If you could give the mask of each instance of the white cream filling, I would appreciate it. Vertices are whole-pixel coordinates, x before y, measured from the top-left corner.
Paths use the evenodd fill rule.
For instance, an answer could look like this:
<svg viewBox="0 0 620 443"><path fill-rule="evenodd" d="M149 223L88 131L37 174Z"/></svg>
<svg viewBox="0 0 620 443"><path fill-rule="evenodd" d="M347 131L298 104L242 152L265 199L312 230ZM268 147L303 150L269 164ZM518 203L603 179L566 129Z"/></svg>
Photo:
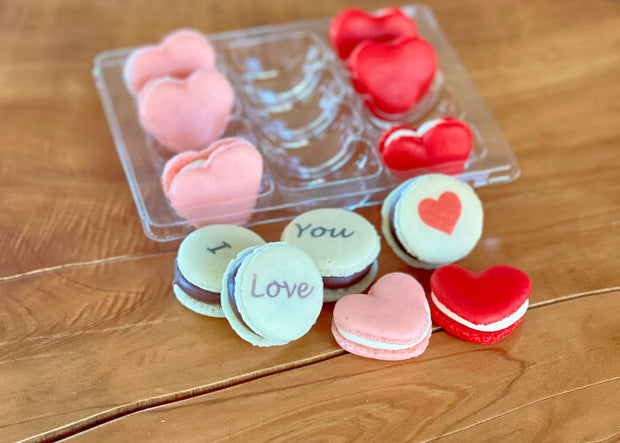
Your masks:
<svg viewBox="0 0 620 443"><path fill-rule="evenodd" d="M428 326L425 332L419 340L406 344L393 344L373 341L344 331L336 324L337 331L341 336L347 340L360 345L376 349L385 350L391 350L396 351L410 348L417 345L427 338L431 331L432 325L429 317L427 320Z"/></svg>
<svg viewBox="0 0 620 443"><path fill-rule="evenodd" d="M431 129L444 121L444 119L437 119L426 122L420 126L417 130L409 129L400 129L395 131L389 136L383 146L388 146L392 142L400 138L405 137L420 137L422 136Z"/></svg>
<svg viewBox="0 0 620 443"><path fill-rule="evenodd" d="M529 304L529 298L521 305L517 311L505 318L499 321L487 324L475 324L459 316L450 310L438 300L433 292L431 292L431 297L434 304L441 312L453 320L471 329L484 332L494 332L502 330L512 325L525 315Z"/></svg>

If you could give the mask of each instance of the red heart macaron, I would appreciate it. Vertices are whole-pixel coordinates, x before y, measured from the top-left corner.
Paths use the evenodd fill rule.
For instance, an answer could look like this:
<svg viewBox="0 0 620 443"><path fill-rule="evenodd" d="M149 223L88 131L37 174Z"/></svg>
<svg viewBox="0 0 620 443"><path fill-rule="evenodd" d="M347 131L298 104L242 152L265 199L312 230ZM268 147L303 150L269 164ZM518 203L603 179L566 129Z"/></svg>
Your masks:
<svg viewBox="0 0 620 443"><path fill-rule="evenodd" d="M387 42L397 38L407 38L417 36L417 27L414 21L399 8L391 7L380 10L375 14L369 14L358 9L346 9L337 14L330 23L329 34L331 41L341 59L346 59L357 45L364 41Z"/></svg>
<svg viewBox="0 0 620 443"><path fill-rule="evenodd" d="M333 313L332 332L338 344L347 351L365 357L384 360L402 360L421 355L426 348L431 334L431 323L428 305L423 288L412 276L398 272L383 275L371 288L368 294L353 294L347 295L337 301Z"/></svg>
<svg viewBox="0 0 620 443"><path fill-rule="evenodd" d="M426 41L420 38L406 38L387 43L380 43L369 41L359 44L353 51L347 61L347 66L351 74L351 78L355 88L360 93L366 95L365 100L367 107L374 113L380 116L384 114L395 116L404 114L412 109L423 97L430 88L437 69L437 56L432 46Z"/></svg>
<svg viewBox="0 0 620 443"><path fill-rule="evenodd" d="M475 343L488 344L496 343L509 335L521 321L527 309L531 292L531 282L528 276L520 270L506 265L492 266L480 273L475 273L456 265L447 265L436 270L430 278L431 290L430 306L432 319L449 333L461 339Z"/></svg>
<svg viewBox="0 0 620 443"><path fill-rule="evenodd" d="M417 129L406 126L395 126L384 132L379 141L379 150L387 167L399 178L406 179L421 173L415 169L423 168L425 173L433 172L451 175L461 173L473 147L473 135L466 123L454 118L441 118L424 123Z"/></svg>

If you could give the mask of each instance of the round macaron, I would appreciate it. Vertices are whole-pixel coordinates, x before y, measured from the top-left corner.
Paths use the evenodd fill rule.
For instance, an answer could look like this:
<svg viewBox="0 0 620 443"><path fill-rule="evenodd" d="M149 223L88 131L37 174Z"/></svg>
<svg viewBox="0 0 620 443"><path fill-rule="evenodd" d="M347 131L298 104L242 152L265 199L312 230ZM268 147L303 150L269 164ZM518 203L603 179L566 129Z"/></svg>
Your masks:
<svg viewBox="0 0 620 443"><path fill-rule="evenodd" d="M323 285L320 273L309 256L300 249L283 242L277 242L250 248L240 252L236 258L230 262L222 279L221 303L225 316L236 333L242 338L252 344L260 347L283 345L304 336L316 321L322 308L323 298Z"/></svg>
<svg viewBox="0 0 620 443"><path fill-rule="evenodd" d="M381 245L379 236L371 223L357 213L343 209L328 208L313 210L300 215L286 226L280 239L305 251L314 261L323 279L325 301L335 301L346 294L362 292L369 287L376 276L378 267L377 260Z"/></svg>
<svg viewBox="0 0 620 443"><path fill-rule="evenodd" d="M404 182L389 194L382 205L382 230L387 242L396 254L406 263L414 267L432 269L461 259L469 254L481 237L483 225L483 211L481 202L470 186L452 177L441 174L430 174L414 178Z"/></svg>
<svg viewBox="0 0 620 443"><path fill-rule="evenodd" d="M196 230L187 236L180 245L174 268L173 290L178 301L187 308L200 314L213 317L224 317L220 302L220 294L222 287L222 277L229 263L241 251L249 247L266 244L264 240L251 230L242 227L230 225L211 225Z"/></svg>
<svg viewBox="0 0 620 443"><path fill-rule="evenodd" d="M504 265L493 266L480 273L475 273L456 265L448 265L435 270L430 280L431 288L430 304L432 319L447 332L457 337L470 342L484 344L496 343L509 335L521 321L527 310L532 287L529 277L519 269Z"/></svg>
<svg viewBox="0 0 620 443"><path fill-rule="evenodd" d="M365 357L384 360L402 360L417 356L424 352L428 344L432 331L432 327L428 304L423 288L414 278L407 274L395 272L383 276L372 286L368 294L353 294L343 297L336 303L333 314L332 332L338 344L347 351Z"/></svg>

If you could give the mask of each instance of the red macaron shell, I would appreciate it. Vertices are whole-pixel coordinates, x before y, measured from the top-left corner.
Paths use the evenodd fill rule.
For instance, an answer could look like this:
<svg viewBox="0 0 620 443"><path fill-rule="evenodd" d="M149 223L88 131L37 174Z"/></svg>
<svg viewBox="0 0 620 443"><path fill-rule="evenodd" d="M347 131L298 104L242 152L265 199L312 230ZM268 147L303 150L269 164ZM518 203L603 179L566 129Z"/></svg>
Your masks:
<svg viewBox="0 0 620 443"><path fill-rule="evenodd" d="M500 321L515 313L525 302L531 294L531 282L528 276L520 270L506 265L499 265L490 267L480 273L475 273L457 265L447 265L438 269L432 274L430 282L432 292L440 303L456 315L476 325L486 325Z"/></svg>
<svg viewBox="0 0 620 443"><path fill-rule="evenodd" d="M330 23L329 32L330 39L340 58L345 60L358 44L364 41L388 42L396 38L416 37L417 33L417 27L414 21L398 8L391 7L380 10L376 15L366 13L358 9L346 9L337 14Z"/></svg>
<svg viewBox="0 0 620 443"><path fill-rule="evenodd" d="M347 67L351 73L353 83L357 91L365 95L366 104L373 113L402 114L412 109L422 98L431 86L437 67L437 56L432 46L424 40L419 38L408 38L382 44L370 41L363 42L354 49L347 62Z"/></svg>
<svg viewBox="0 0 620 443"><path fill-rule="evenodd" d="M468 126L464 123L454 118L446 118L419 136L415 133L415 129L407 126L399 126L393 127L383 133L379 142L379 150L387 167L395 171L411 171L417 169L424 168L425 172L434 172L448 174L458 174L462 171L473 147L473 136ZM402 136L387 143L390 136L398 131L411 131L411 135Z"/></svg>
<svg viewBox="0 0 620 443"><path fill-rule="evenodd" d="M469 328L459 323L442 313L435 305L431 299L429 302L431 316L434 322L450 334L456 337L469 342L480 344L492 344L500 341L512 333L521 321L523 317L507 328L497 331L480 331Z"/></svg>

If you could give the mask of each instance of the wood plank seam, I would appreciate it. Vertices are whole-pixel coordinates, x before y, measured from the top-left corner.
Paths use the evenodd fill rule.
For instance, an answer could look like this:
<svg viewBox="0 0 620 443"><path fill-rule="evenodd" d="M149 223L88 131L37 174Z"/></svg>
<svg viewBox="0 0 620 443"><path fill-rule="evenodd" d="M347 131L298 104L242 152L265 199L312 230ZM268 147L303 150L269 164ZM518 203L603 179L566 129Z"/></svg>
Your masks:
<svg viewBox="0 0 620 443"><path fill-rule="evenodd" d="M270 376L316 364L348 354L345 350L339 349L322 355L318 355L293 365L280 365L265 370L252 372L244 376L169 394L139 401L114 408L109 410L34 436L21 441L26 442L32 442L55 441L69 437L131 414L212 393ZM548 306L554 304L572 301L578 299L604 294L620 290L620 288L614 288L607 290L599 290L576 294L550 301L541 302L530 306L530 310ZM488 419L488 421L519 409L546 399L544 398ZM593 386L618 379L616 378L603 381L583 387ZM444 331L441 327L433 327L433 333ZM549 398L568 393L573 391L567 391L547 397ZM472 425L454 432L459 432L476 425Z"/></svg>
<svg viewBox="0 0 620 443"><path fill-rule="evenodd" d="M92 260L90 261L70 263L42 268L12 275L0 277L0 283L9 282L49 273L53 273L64 270L84 268L97 265L114 263L118 262L143 259L166 255L176 254L176 251L169 251L167 252L160 252L144 254L124 255Z"/></svg>
<svg viewBox="0 0 620 443"><path fill-rule="evenodd" d="M424 443L434 442L443 438L451 436L499 418L544 401L557 397L593 387L603 384L619 380L620 377L615 377L610 379L604 380L577 388L553 394L519 406L492 417L486 419L479 422L454 431L442 435L428 440L425 440Z"/></svg>

